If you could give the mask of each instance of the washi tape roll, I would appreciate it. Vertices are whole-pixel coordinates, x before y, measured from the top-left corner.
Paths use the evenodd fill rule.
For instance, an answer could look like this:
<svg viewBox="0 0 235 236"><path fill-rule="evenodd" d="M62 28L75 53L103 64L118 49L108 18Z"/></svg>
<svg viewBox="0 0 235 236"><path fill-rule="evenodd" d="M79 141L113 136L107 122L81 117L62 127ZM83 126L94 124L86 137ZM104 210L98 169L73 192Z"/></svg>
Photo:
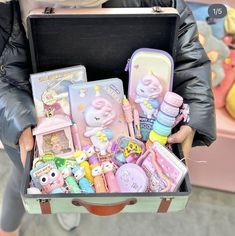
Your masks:
<svg viewBox="0 0 235 236"><path fill-rule="evenodd" d="M153 125L153 130L157 133L163 136L169 136L171 133L172 128L168 126L166 126L160 123L156 120Z"/></svg>
<svg viewBox="0 0 235 236"><path fill-rule="evenodd" d="M175 107L170 105L164 101L165 102L162 102L160 109L161 111L167 115L172 117L176 117L179 113L179 108Z"/></svg>
<svg viewBox="0 0 235 236"><path fill-rule="evenodd" d="M149 135L149 140L153 143L157 141L158 142L163 145L165 145L167 143L168 137L164 136L161 135L157 133L153 130L152 130Z"/></svg>
<svg viewBox="0 0 235 236"><path fill-rule="evenodd" d="M157 121L162 124L166 126L173 127L173 126L175 122L175 117L172 117L167 115L160 111L159 111L157 115Z"/></svg>
<svg viewBox="0 0 235 236"><path fill-rule="evenodd" d="M183 102L183 98L179 95L173 92L167 92L164 97L164 101L169 104L173 106L178 108L182 106Z"/></svg>

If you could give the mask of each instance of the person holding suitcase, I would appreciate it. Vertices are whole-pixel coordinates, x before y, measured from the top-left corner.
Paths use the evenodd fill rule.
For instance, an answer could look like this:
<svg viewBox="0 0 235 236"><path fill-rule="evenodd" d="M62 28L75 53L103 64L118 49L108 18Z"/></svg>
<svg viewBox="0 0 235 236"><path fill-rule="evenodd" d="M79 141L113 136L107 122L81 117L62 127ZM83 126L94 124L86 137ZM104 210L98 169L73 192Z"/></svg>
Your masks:
<svg viewBox="0 0 235 236"><path fill-rule="evenodd" d="M5 150L13 164L11 173L3 198L0 229L0 236L16 236L20 226L21 220L25 212L20 195L20 187L23 174L23 167L26 159L26 155L28 151L32 150L34 142L31 129L37 125L36 118L35 109L33 104L29 80L30 68L30 62L28 58L29 51L24 28L26 16L31 9L42 7L151 7L156 6L169 7L173 7L177 9L180 15L180 25L175 63L174 84L174 92L180 94L189 105L191 114L189 123L181 126L180 130L169 138L169 143L182 143L185 157L189 157L191 146L204 145L208 146L216 139L215 130L215 125L214 102L211 89L210 72L210 62L204 50L199 42L196 24L191 12L183 0L78 0L20 0L22 21L21 22L19 3L16 1L0 0L0 139L2 142ZM78 226L80 217L77 213L72 215L59 215L59 220L64 229L71 230Z"/></svg>

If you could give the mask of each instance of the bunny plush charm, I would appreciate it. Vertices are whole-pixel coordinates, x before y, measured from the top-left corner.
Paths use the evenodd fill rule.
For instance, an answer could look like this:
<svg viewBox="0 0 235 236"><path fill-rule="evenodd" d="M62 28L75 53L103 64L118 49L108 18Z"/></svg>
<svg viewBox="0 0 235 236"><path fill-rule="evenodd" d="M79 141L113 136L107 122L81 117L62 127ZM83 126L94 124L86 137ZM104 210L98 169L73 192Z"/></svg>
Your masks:
<svg viewBox="0 0 235 236"><path fill-rule="evenodd" d="M113 135L113 133L111 129L109 129L109 125L112 124L116 116L116 113L113 108L111 103L106 99L101 97L96 97L93 101L90 107L87 108L85 112L86 130L84 136L90 138L91 141L94 147L99 151L101 155L106 155L107 150L110 144L110 140L112 139Z"/></svg>

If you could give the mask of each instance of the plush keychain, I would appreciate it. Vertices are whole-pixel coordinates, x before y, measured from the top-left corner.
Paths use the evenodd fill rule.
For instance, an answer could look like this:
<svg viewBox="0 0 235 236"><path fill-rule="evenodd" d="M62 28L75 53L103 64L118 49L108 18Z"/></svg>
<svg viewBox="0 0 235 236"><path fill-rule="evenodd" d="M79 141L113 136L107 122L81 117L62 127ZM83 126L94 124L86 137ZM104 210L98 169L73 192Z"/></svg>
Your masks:
<svg viewBox="0 0 235 236"><path fill-rule="evenodd" d="M222 65L223 61L229 56L229 49L222 40L217 39L217 38L212 35L212 31L210 25L207 24L207 22L201 21L197 21L198 28L199 32L199 39L205 50L212 64L211 69L212 67L212 75L211 73L212 81L212 85L215 86L219 85L224 78L224 71Z"/></svg>

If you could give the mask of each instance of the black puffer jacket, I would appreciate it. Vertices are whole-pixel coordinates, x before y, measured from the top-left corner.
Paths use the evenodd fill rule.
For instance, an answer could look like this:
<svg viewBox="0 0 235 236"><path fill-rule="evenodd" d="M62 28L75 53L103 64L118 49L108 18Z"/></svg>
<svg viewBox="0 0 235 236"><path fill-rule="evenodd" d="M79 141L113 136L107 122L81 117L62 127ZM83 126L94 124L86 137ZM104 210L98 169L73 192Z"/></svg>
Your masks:
<svg viewBox="0 0 235 236"><path fill-rule="evenodd" d="M184 97L186 103L190 104L191 118L189 125L197 130L194 141L194 145L210 145L215 139L215 124L214 105L210 79L210 62L198 40L197 30L194 19L191 12L183 0L109 0L103 7L133 7L170 6L177 8L180 14L180 28L178 36L178 49L175 64L174 91L178 93ZM4 144L12 147L16 147L21 133L25 128L36 125L36 118L31 96L29 82L29 67L27 59L27 45L26 40L22 26L20 21L18 5L16 1L5 4L0 4L0 78L0 138Z"/></svg>
<svg viewBox="0 0 235 236"><path fill-rule="evenodd" d="M23 27L20 23L21 22L18 2L14 1L5 4L0 2L0 139L4 145L16 148L20 135L25 128L36 125L36 116L31 94L29 79L29 72L30 64L27 55L28 50L27 43Z"/></svg>

